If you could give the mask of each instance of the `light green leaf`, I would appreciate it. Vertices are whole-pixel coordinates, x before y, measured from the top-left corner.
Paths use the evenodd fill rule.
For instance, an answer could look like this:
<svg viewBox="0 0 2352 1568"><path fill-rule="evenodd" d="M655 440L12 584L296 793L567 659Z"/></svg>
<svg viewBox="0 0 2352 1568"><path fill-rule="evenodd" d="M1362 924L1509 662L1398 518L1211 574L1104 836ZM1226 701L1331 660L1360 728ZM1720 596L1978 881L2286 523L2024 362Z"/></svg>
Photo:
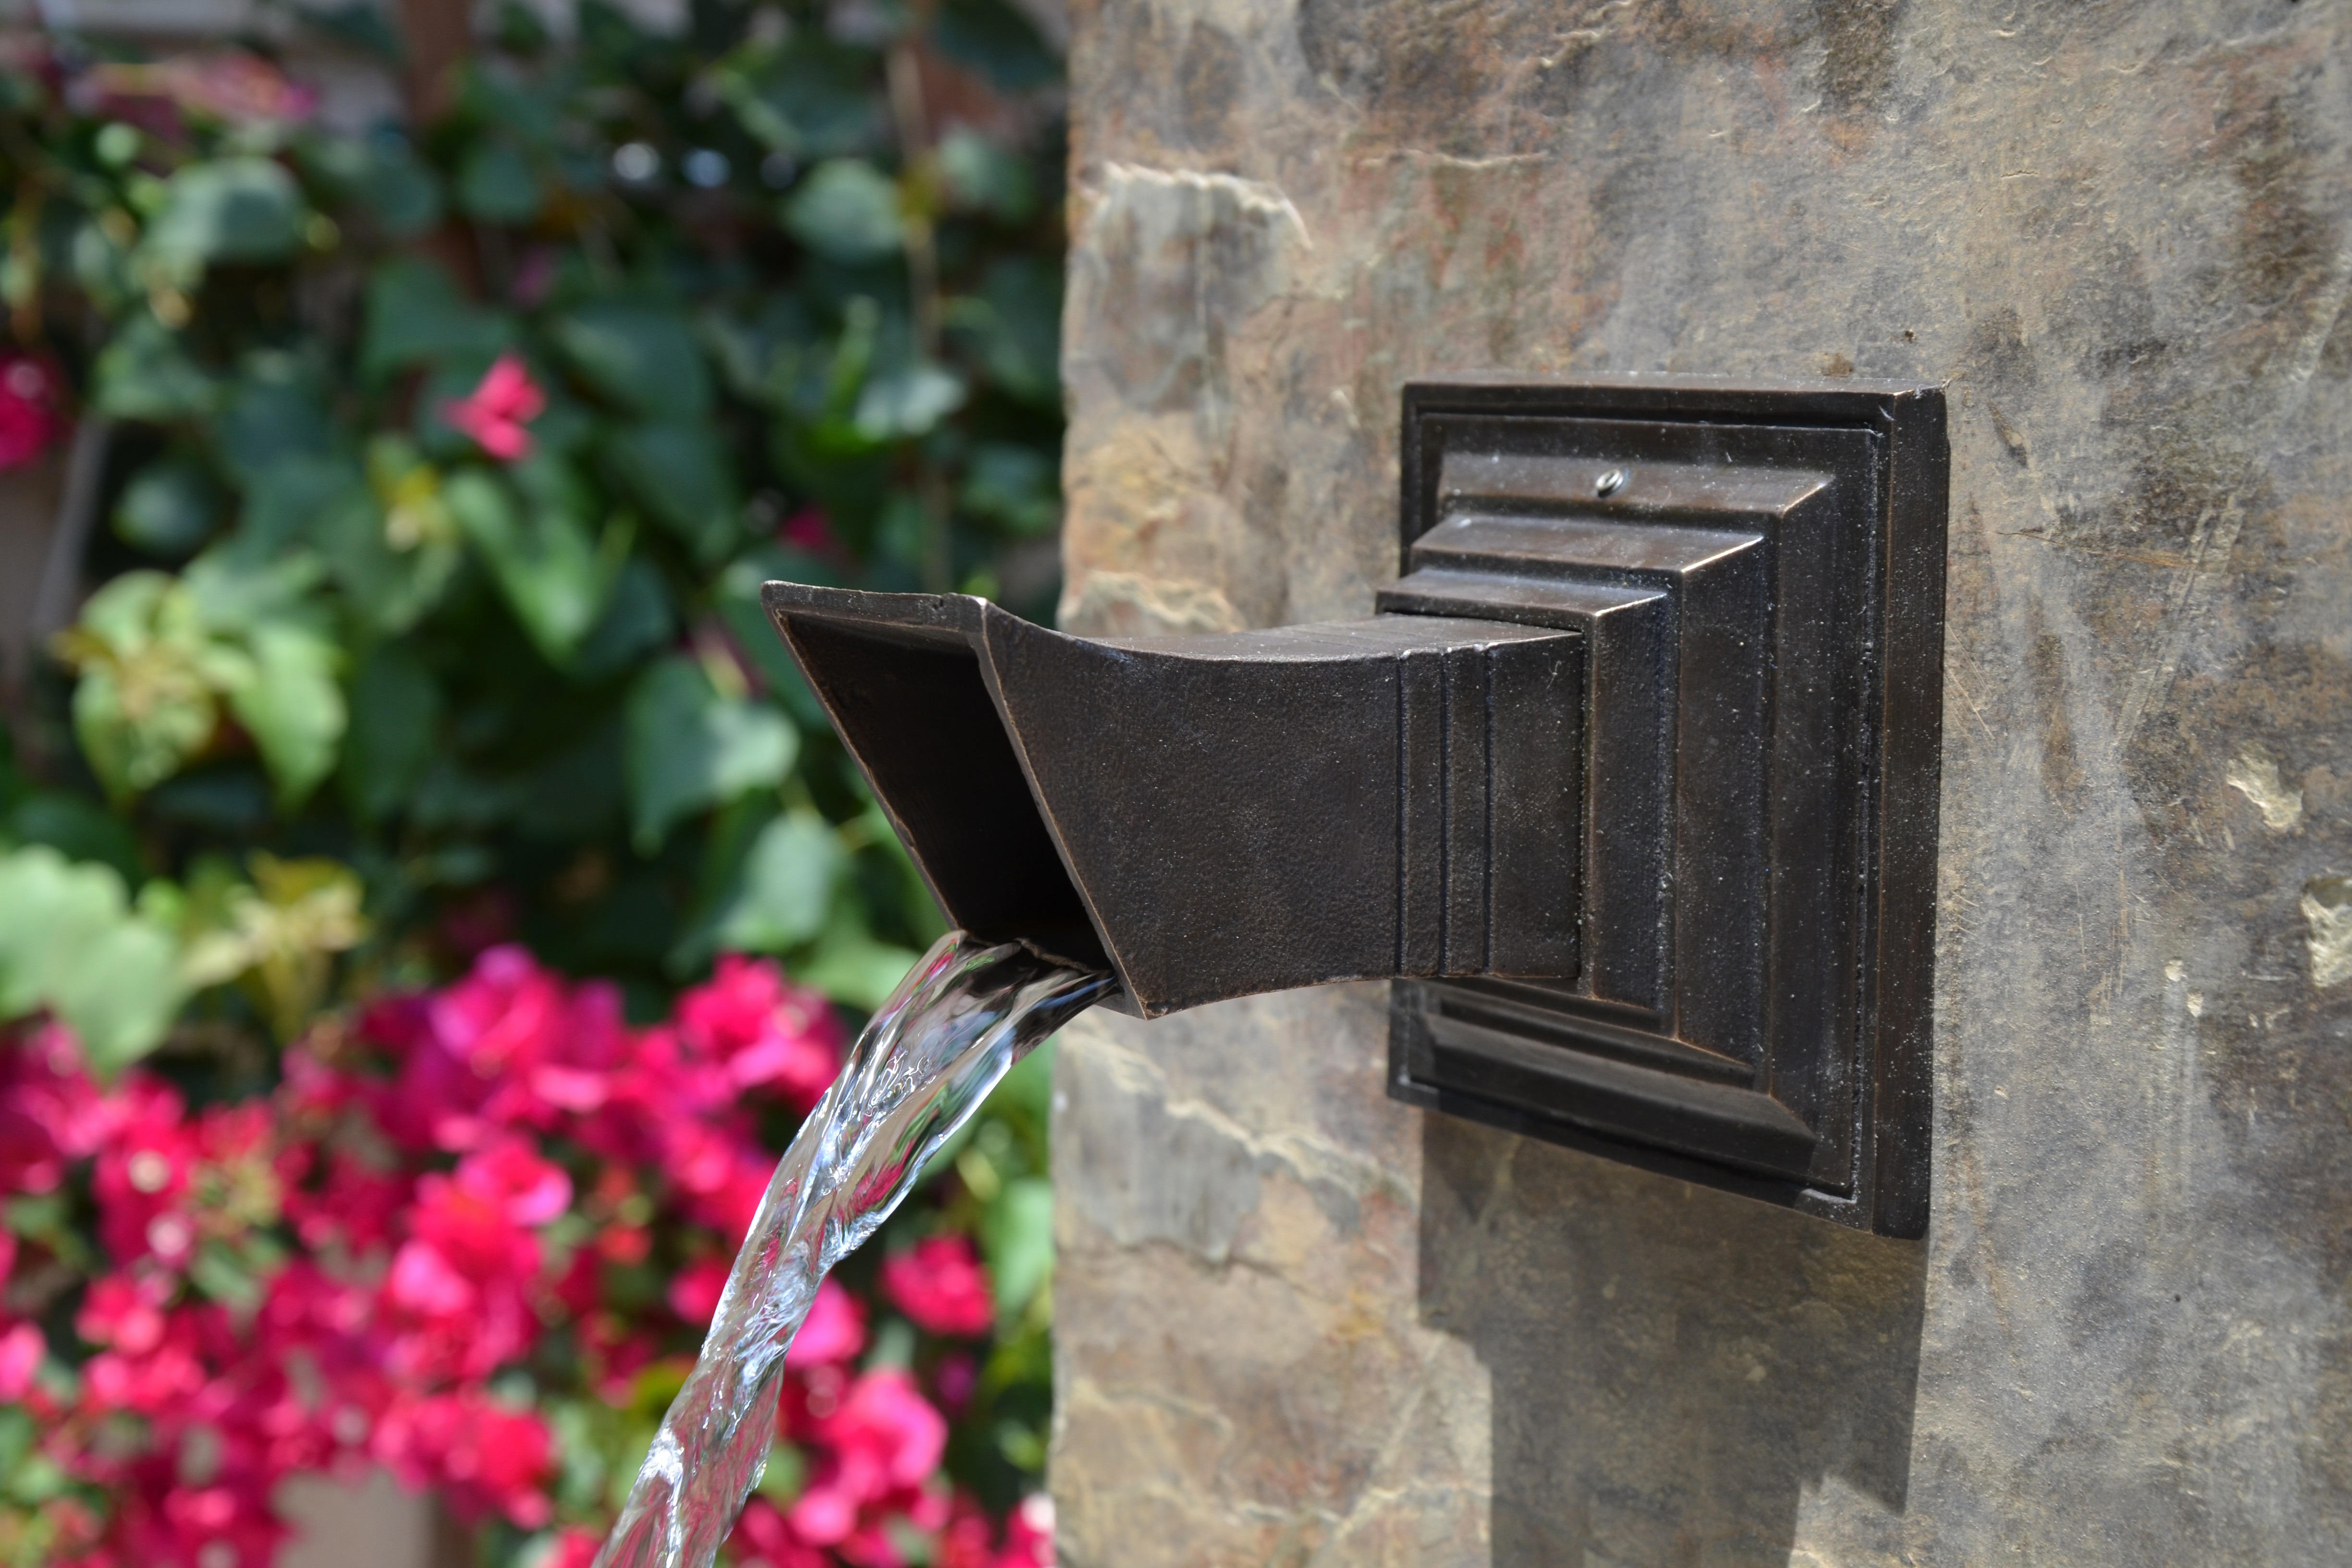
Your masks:
<svg viewBox="0 0 2352 1568"><path fill-rule="evenodd" d="M966 391L961 380L940 365L928 363L915 363L896 368L867 382L861 394L853 420L860 436L876 442L925 435L965 402Z"/></svg>
<svg viewBox="0 0 2352 1568"><path fill-rule="evenodd" d="M71 864L53 849L37 846L0 856L0 1016L17 1016L46 1006L76 1033L93 1067L109 1073L144 1054L161 1040L184 996L178 943L168 930L131 911L121 877L109 868Z"/></svg>
<svg viewBox="0 0 2352 1568"><path fill-rule="evenodd" d="M898 250L905 236L897 184L863 159L842 158L827 161L810 174L786 204L785 225L805 246L830 258L850 264L877 260Z"/></svg>
<svg viewBox="0 0 2352 1568"><path fill-rule="evenodd" d="M525 506L506 483L479 468L468 468L452 477L443 489L444 501L461 531L488 562L505 598L531 640L551 661L561 663L576 648L600 616L628 546L625 528L609 525L601 540L553 493L544 493Z"/></svg>
<svg viewBox="0 0 2352 1568"><path fill-rule="evenodd" d="M719 944L724 950L779 953L810 941L824 929L838 881L848 862L835 829L814 812L801 808L778 818L764 827L746 859L741 890L719 922Z"/></svg>
<svg viewBox="0 0 2352 1568"><path fill-rule="evenodd" d="M144 791L173 773L208 742L217 724L216 695L224 679L236 678L244 668L236 650L217 646L209 637L184 586L161 573L128 572L109 583L86 603L80 620L52 645L79 674L71 706L76 731L85 755L110 795L120 799Z"/></svg>
<svg viewBox="0 0 2352 1568"><path fill-rule="evenodd" d="M703 415L710 402L710 375L691 323L682 313L657 306L617 301L591 304L555 321L551 334L580 374L601 393L624 407L671 420L692 420Z"/></svg>
<svg viewBox="0 0 2352 1568"><path fill-rule="evenodd" d="M870 1012L879 1007L921 955L910 950L875 940L857 921L837 918L829 922L814 951L793 967L793 977L839 1003Z"/></svg>
<svg viewBox="0 0 2352 1568"><path fill-rule="evenodd" d="M635 685L627 701L627 766L635 841L641 853L652 854L676 822L698 811L720 805L753 789L779 784L788 773L797 753L798 733L782 713L754 700L720 694L697 662L680 656L656 663Z"/></svg>
<svg viewBox="0 0 2352 1568"><path fill-rule="evenodd" d="M299 805L332 771L348 717L337 675L342 655L333 638L291 617L260 622L248 635L253 673L229 689L228 706L254 739L283 808Z"/></svg>
<svg viewBox="0 0 2352 1568"><path fill-rule="evenodd" d="M1051 1274L1054 1258L1052 1182L1045 1177L1025 1177L1007 1183L982 1214L980 1228L981 1247L991 1275L1000 1318L1013 1316L1026 1307Z"/></svg>
<svg viewBox="0 0 2352 1568"><path fill-rule="evenodd" d="M208 265L219 262L252 263L281 260L292 256L300 245L305 205L295 179L284 166L268 158L243 156L186 164L166 181L163 205L146 231L142 248L176 279L192 281Z"/></svg>

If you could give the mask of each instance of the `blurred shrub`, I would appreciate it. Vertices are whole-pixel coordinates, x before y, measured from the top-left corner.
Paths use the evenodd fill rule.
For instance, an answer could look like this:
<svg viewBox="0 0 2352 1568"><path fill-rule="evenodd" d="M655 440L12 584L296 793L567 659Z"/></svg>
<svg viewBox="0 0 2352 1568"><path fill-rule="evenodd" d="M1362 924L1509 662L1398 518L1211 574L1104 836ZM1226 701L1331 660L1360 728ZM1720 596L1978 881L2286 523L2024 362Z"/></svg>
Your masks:
<svg viewBox="0 0 2352 1568"><path fill-rule="evenodd" d="M0 359L0 468L34 460L79 426L105 438L88 601L19 706L0 763L0 1019L8 1052L73 1050L99 1094L132 1065L185 1126L287 1093L283 1048L317 1052L369 1001L445 985L514 943L559 973L598 979L638 1026L660 1020L722 953L759 954L853 1015L873 1005L940 927L937 911L763 618L762 580L985 593L1045 616L1056 588L1061 154L1054 55L1005 0L901 7L697 1L674 36L590 3L563 39L509 5L428 124L333 129L315 96L252 48L151 61L95 41L27 34L0 38L0 298L13 345ZM1048 1405L1042 1079L1004 1092L889 1247L968 1237L989 1270L994 1347L980 1359L913 1358L904 1336L975 1326L921 1290L876 1333L877 1355L961 1382L926 1395L974 1414L948 1438L947 1472L996 1519L1035 1487ZM250 1310L250 1287L112 1253L95 1231L89 1169L68 1161L50 1196L5 1210L13 1259L0 1319L43 1333L40 1378L74 1378L99 1346L77 1329L100 1285L156 1294L160 1309ZM582 1414L555 1420L553 1466L616 1465L629 1421ZM0 1562L38 1561L40 1500L0 1498ZM255 1270L303 1250L282 1206L247 1216ZM549 1380L521 1359L501 1398L590 1399L594 1379ZM602 1492L557 1489L574 1522L593 1522ZM526 1538L511 1511L484 1543L509 1556Z"/></svg>

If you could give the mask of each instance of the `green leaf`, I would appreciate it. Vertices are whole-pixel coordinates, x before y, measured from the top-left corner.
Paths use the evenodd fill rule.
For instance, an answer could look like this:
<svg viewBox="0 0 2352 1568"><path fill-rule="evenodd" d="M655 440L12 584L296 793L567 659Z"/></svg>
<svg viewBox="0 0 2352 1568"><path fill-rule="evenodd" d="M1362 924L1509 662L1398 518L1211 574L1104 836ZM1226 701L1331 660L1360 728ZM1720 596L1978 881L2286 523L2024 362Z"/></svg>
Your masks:
<svg viewBox="0 0 2352 1568"><path fill-rule="evenodd" d="M506 317L467 301L440 266L418 258L400 256L380 262L368 279L361 360L362 373L372 380L407 366L447 360L460 362L469 368L486 365L513 339L512 325Z"/></svg>
<svg viewBox="0 0 2352 1568"><path fill-rule="evenodd" d="M317 510L310 534L350 605L379 631L394 635L407 630L438 604L462 564L463 552L454 538L427 538L396 550L387 537L387 518L374 497L364 486L338 491Z"/></svg>
<svg viewBox="0 0 2352 1568"><path fill-rule="evenodd" d="M996 1304L1001 1318L1010 1318L1024 1309L1051 1275L1053 1264L1053 1191L1050 1178L1026 1177L1006 1183L983 1213L979 1229L982 1250L993 1283Z"/></svg>
<svg viewBox="0 0 2352 1568"><path fill-rule="evenodd" d="M119 418L163 424L200 416L212 408L218 396L217 380L189 355L184 339L143 311L131 319L96 356L93 404L99 412Z"/></svg>
<svg viewBox="0 0 2352 1568"><path fill-rule="evenodd" d="M739 117L748 133L769 148L803 159L851 152L872 140L879 117L875 99L859 89L874 78L875 58L871 51L839 42L819 27L797 27L781 47L747 70L730 62L713 74L722 96Z"/></svg>
<svg viewBox="0 0 2352 1568"><path fill-rule="evenodd" d="M242 156L186 164L166 181L163 205L147 228L142 247L174 277L189 281L215 263L263 263L291 258L300 245L305 205L295 178L283 165L268 158Z"/></svg>
<svg viewBox="0 0 2352 1568"><path fill-rule="evenodd" d="M439 744L440 694L431 676L415 655L401 644L386 642L372 649L354 675L350 698L351 723L343 752L341 775L344 789L359 815L370 822L381 820L406 803Z"/></svg>
<svg viewBox="0 0 2352 1568"><path fill-rule="evenodd" d="M299 805L332 770L348 716L337 674L342 658L339 645L322 631L289 617L263 621L250 631L251 677L229 688L228 707L252 736L274 784L280 807Z"/></svg>
<svg viewBox="0 0 2352 1568"><path fill-rule="evenodd" d="M875 940L856 919L836 918L830 922L814 952L792 968L794 977L837 1002L869 1012L878 1008L921 955L913 951Z"/></svg>
<svg viewBox="0 0 2352 1568"><path fill-rule="evenodd" d="M468 216L487 223L512 226L527 223L537 216L545 204L545 195L536 173L524 154L503 139L492 137L475 143L459 171L457 190L457 204Z"/></svg>
<svg viewBox="0 0 2352 1568"><path fill-rule="evenodd" d="M965 509L1023 536L1038 536L1051 532L1061 518L1061 500L1057 470L1052 459L1035 447L985 442L973 448L959 499Z"/></svg>
<svg viewBox="0 0 2352 1568"><path fill-rule="evenodd" d="M315 177L365 211L388 238L412 238L436 226L442 217L443 203L439 182L402 140L331 136L309 141L302 149L305 164ZM373 12L365 6L353 6L353 12Z"/></svg>
<svg viewBox="0 0 2352 1568"><path fill-rule="evenodd" d="M640 555L631 555L616 578L604 613L573 655L568 670L577 680L594 681L614 673L672 638L677 620L660 574Z"/></svg>
<svg viewBox="0 0 2352 1568"><path fill-rule="evenodd" d="M262 558L272 557L314 534L318 521L346 503L366 496L365 482L357 466L344 459L298 451L268 464L245 481L245 504L234 542L239 550Z"/></svg>
<svg viewBox="0 0 2352 1568"><path fill-rule="evenodd" d="M93 1067L108 1074L151 1050L165 1033L185 994L179 973L180 948L171 932L131 910L121 877L106 867L72 865L52 848L35 846L0 856L0 1016L15 1017L46 1006L76 1033Z"/></svg>
<svg viewBox="0 0 2352 1568"><path fill-rule="evenodd" d="M782 953L812 939L824 929L837 884L848 863L836 831L814 811L801 808L776 818L762 830L745 860L741 890L720 921L718 934L719 947L729 951Z"/></svg>
<svg viewBox="0 0 2352 1568"><path fill-rule="evenodd" d="M148 553L177 561L198 550L218 525L225 507L221 489L200 461L186 454L174 454L154 461L140 470L126 486L111 518L113 531L125 542Z"/></svg>
<svg viewBox="0 0 2352 1568"><path fill-rule="evenodd" d="M635 841L641 854L652 854L675 823L690 814L723 804L754 788L776 786L787 775L797 753L797 733L784 715L756 700L719 693L698 662L674 656L654 665L634 686L627 700L627 768Z"/></svg>
<svg viewBox="0 0 2352 1568"><path fill-rule="evenodd" d="M811 248L830 258L850 264L875 261L896 252L903 243L904 232L898 186L870 163L861 159L841 158L825 162L810 174L785 205L785 224L793 235Z"/></svg>
<svg viewBox="0 0 2352 1568"><path fill-rule="evenodd" d="M480 468L468 468L455 475L443 489L444 501L464 534L486 559L507 603L532 641L551 662L561 664L570 657L599 617L627 549L626 528L610 525L600 542L558 492L569 488L560 482L542 483L528 505L505 482ZM536 457L530 463L544 464L553 460ZM528 465L516 465L520 479Z"/></svg>
<svg viewBox="0 0 2352 1568"><path fill-rule="evenodd" d="M58 639L58 649L79 671L71 706L77 737L89 763L111 795L119 799L142 792L175 773L210 741L217 723L216 692L222 680L241 669L234 652L213 647L189 596L180 584L160 573L132 571L107 583L85 604L79 622Z"/></svg>
<svg viewBox="0 0 2352 1568"><path fill-rule="evenodd" d="M959 206L982 211L1000 222L1016 225L1026 221L1034 213L1037 199L1028 162L970 128L958 126L942 138L936 153L948 193Z"/></svg>
<svg viewBox="0 0 2352 1568"><path fill-rule="evenodd" d="M853 421L860 436L876 442L922 436L963 405L967 395L961 380L939 365L918 362L897 368L868 381L861 393Z"/></svg>
<svg viewBox="0 0 2352 1568"><path fill-rule="evenodd" d="M1034 258L1008 257L990 267L980 295L950 300L945 312L946 323L961 336L971 341L991 380L1012 395L1042 406L1057 403L1061 284L1058 271Z"/></svg>
<svg viewBox="0 0 2352 1568"><path fill-rule="evenodd" d="M73 795L47 790L31 793L16 803L5 817L5 835L18 845L48 845L73 860L99 862L112 867L131 883L144 876L138 840L128 824L93 801Z"/></svg>
<svg viewBox="0 0 2352 1568"><path fill-rule="evenodd" d="M845 586L839 568L807 553L765 543L734 561L719 576L715 595L720 618L769 690L803 726L822 731L831 722L774 627L759 596L766 581L780 580L825 586Z"/></svg>
<svg viewBox="0 0 2352 1568"><path fill-rule="evenodd" d="M732 461L715 431L704 424L648 423L624 427L607 446L614 469L653 517L688 545L698 560L709 564L720 557L736 538L740 504L732 481Z"/></svg>
<svg viewBox="0 0 2352 1568"><path fill-rule="evenodd" d="M335 439L317 389L283 380L249 378L236 384L215 423L215 446L226 468L240 483L250 485L268 468L292 457L323 458L331 452Z"/></svg>
<svg viewBox="0 0 2352 1568"><path fill-rule="evenodd" d="M944 0L933 21L932 37L940 52L950 59L982 74L1002 92L1022 92L1047 85L1060 75L1059 60L1033 21L1007 0Z"/></svg>
<svg viewBox="0 0 2352 1568"><path fill-rule="evenodd" d="M710 405L710 375L690 321L677 311L652 305L615 301L588 305L556 320L551 333L580 374L602 394L623 407L672 420L700 418Z"/></svg>

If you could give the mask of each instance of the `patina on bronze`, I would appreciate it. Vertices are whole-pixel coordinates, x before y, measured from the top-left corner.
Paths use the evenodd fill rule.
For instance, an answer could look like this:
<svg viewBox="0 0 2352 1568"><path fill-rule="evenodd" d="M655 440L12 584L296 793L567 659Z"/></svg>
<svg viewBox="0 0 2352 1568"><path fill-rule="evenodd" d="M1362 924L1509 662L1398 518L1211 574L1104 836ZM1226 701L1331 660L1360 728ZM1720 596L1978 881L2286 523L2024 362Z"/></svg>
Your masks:
<svg viewBox="0 0 2352 1568"><path fill-rule="evenodd" d="M1365 620L1187 638L1081 640L1030 625L977 598L768 584L767 608L951 920L1116 973L1128 1008L1147 1016L1256 992L1347 979L1394 978L1391 1085L1396 1097L1707 1182L1888 1235L1916 1236L1925 1226L1929 1097L1925 1044L1931 962L1946 472L1941 394L1932 387L1852 382L1759 387L1664 377L1544 384L1468 379L1412 384L1404 394L1404 574Z"/></svg>

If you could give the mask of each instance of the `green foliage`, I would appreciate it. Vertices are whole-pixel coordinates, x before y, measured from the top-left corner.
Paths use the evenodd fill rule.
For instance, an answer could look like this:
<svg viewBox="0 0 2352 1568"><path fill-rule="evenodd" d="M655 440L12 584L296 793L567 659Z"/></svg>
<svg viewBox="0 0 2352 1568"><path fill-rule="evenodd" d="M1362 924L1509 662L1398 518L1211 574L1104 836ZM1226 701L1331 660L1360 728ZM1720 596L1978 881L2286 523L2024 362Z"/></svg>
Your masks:
<svg viewBox="0 0 2352 1568"><path fill-rule="evenodd" d="M942 592L1030 583L1021 613L1050 616L1054 585L1029 564L1058 525L1060 181L1052 54L1006 0L859 8L794 0L759 9L696 0L683 35L655 34L593 3L560 44L509 6L435 122L345 132L152 100L130 109L27 55L0 67L0 285L19 344L64 372L79 415L113 422L87 603L14 725L26 764L0 754L0 1025L44 1008L72 1025L109 1066L153 1050L199 1096L266 1083L276 1044L377 989L446 976L489 940L521 939L557 967L614 979L641 1017L726 951L767 953L852 1011L877 1005L942 921L758 605L766 578ZM1048 1400L1043 1079L1022 1068L956 1160L947 1199L994 1266L1004 1331L974 1397L990 1436L954 1463L999 1508L1034 1484ZM887 84L893 49L945 62L980 127L929 105L935 143L902 145ZM484 437L477 398L505 355L530 379L507 446ZM361 6L300 22L381 49L383 19Z"/></svg>
<svg viewBox="0 0 2352 1568"><path fill-rule="evenodd" d="M181 972L181 946L171 930L131 908L120 874L102 865L73 864L55 849L40 845L0 855L0 1019L47 1008L77 1032L94 1068L110 1073L152 1048L168 1028L187 992Z"/></svg>

